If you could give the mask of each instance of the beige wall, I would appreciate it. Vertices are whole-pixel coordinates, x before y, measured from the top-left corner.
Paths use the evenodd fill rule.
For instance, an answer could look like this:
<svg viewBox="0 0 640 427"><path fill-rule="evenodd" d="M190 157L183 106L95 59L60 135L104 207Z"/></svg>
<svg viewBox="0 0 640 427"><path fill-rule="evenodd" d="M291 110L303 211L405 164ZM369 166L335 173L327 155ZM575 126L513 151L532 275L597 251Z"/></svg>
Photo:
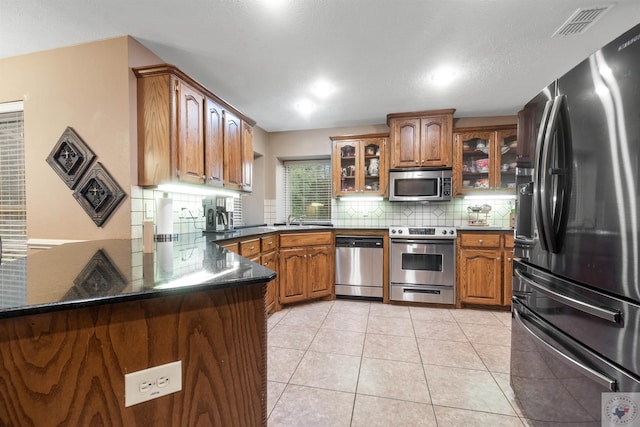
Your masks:
<svg viewBox="0 0 640 427"><path fill-rule="evenodd" d="M97 227L73 197L72 192L45 161L50 152L67 126L72 127L95 153L97 158L128 195L136 162L132 161L132 148L135 144L135 97L135 89L128 62L158 61L156 56L142 53L145 49L127 36L31 54L0 60L0 73L3 79L0 89L0 102L24 100L27 212L27 232L29 239L51 239L90 240L108 238L129 238L131 217L130 199L126 197L102 227Z"/></svg>

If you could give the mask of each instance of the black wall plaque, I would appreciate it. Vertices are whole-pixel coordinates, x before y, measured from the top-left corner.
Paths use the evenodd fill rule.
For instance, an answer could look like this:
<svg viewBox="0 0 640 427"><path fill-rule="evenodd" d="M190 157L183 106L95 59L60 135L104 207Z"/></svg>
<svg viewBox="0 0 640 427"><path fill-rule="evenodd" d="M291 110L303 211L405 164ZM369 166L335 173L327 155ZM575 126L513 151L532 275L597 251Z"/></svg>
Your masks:
<svg viewBox="0 0 640 427"><path fill-rule="evenodd" d="M101 226L107 219L125 196L125 193L113 179L100 162L98 162L82 180L77 187L73 194L74 197L92 219L96 225Z"/></svg>
<svg viewBox="0 0 640 427"><path fill-rule="evenodd" d="M79 181L88 169L95 157L95 155L79 136L71 127L67 127L49 155L46 160L47 162L60 177L70 189L74 189Z"/></svg>

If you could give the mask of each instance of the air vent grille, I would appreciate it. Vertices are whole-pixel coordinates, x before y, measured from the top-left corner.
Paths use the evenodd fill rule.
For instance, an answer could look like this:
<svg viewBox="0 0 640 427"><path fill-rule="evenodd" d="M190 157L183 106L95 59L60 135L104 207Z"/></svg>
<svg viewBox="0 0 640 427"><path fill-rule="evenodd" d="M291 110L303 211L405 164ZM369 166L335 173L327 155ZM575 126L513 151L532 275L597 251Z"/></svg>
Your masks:
<svg viewBox="0 0 640 427"><path fill-rule="evenodd" d="M600 6L596 6L585 8L581 8L575 11L552 36L553 37L576 35L584 33L590 26L604 15L607 11L613 7L613 5L604 5Z"/></svg>

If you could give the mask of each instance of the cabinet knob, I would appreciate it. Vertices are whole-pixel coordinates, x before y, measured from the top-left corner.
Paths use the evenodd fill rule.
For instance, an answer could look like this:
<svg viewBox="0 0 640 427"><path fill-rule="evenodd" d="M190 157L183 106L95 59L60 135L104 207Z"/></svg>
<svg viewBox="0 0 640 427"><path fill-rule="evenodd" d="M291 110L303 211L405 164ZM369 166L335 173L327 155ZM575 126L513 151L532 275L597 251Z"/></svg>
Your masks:
<svg viewBox="0 0 640 427"><path fill-rule="evenodd" d="M507 258L508 261L512 261L512 258Z"/></svg>
<svg viewBox="0 0 640 427"><path fill-rule="evenodd" d="M251 246L250 249L250 250L254 250L255 248L255 246Z"/></svg>
<svg viewBox="0 0 640 427"><path fill-rule="evenodd" d="M202 178L204 180L206 180L206 175L202 175L201 179Z"/></svg>
<svg viewBox="0 0 640 427"><path fill-rule="evenodd" d="M479 244L483 244L484 240L483 239L479 239L478 243L479 241Z"/></svg>
<svg viewBox="0 0 640 427"><path fill-rule="evenodd" d="M501 257L497 257L496 260L500 261L501 259Z"/></svg>
<svg viewBox="0 0 640 427"><path fill-rule="evenodd" d="M419 161L417 160L414 162L417 164L419 164Z"/></svg>

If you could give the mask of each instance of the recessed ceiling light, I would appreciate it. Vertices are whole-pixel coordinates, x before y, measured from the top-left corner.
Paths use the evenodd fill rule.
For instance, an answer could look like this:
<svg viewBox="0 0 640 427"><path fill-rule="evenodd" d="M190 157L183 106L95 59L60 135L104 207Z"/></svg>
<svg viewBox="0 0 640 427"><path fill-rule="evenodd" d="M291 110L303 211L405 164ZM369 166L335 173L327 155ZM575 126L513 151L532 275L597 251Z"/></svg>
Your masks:
<svg viewBox="0 0 640 427"><path fill-rule="evenodd" d="M450 83L454 80L456 76L456 72L454 70L446 68L442 68L431 74L431 80L436 84L440 86L446 85Z"/></svg>
<svg viewBox="0 0 640 427"><path fill-rule="evenodd" d="M315 106L311 101L307 100L301 100L295 104L295 108L302 114L308 114L312 112L315 108Z"/></svg>
<svg viewBox="0 0 640 427"><path fill-rule="evenodd" d="M333 93L334 89L333 85L326 81L318 81L312 86L311 90L317 97L322 98L326 98Z"/></svg>

